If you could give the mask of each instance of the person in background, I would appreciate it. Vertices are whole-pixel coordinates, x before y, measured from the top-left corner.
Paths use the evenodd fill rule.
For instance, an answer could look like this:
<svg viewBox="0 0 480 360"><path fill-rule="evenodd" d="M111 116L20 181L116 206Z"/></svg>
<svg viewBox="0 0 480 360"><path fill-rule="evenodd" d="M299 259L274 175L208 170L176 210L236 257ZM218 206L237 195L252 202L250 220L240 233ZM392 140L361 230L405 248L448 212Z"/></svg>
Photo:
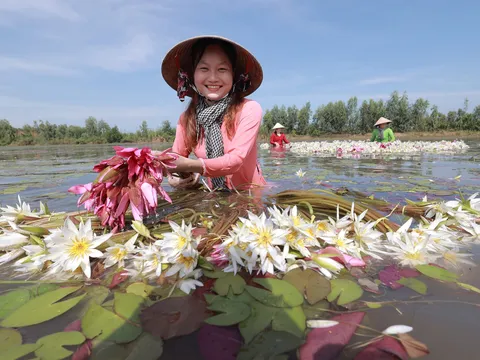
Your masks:
<svg viewBox="0 0 480 360"><path fill-rule="evenodd" d="M391 128L387 128L388 124L392 122L392 121L386 118L382 117L375 123L374 127L375 127L372 133L370 141L373 142L375 141L384 143L391 142L395 141L395 137L393 132Z"/></svg>
<svg viewBox="0 0 480 360"><path fill-rule="evenodd" d="M262 118L262 110L259 103L246 97L254 92L263 82L263 73L260 63L248 50L231 40L217 36L199 36L181 42L173 47L164 58L162 65L162 74L168 85L177 91L177 95L182 102L185 96L192 97L188 107L181 115L176 128L176 135L171 151L179 155L175 163L176 167L168 177L169 184L175 188L192 188L196 186L201 175L206 177L211 189L219 190L246 189L266 185L257 158L257 140ZM195 154L196 159L188 158L191 153Z"/></svg>
<svg viewBox="0 0 480 360"><path fill-rule="evenodd" d="M278 123L272 128L273 132L270 138L270 144L274 147L283 147L283 143L287 144L291 144L290 143L287 139L283 131L285 127L279 123Z"/></svg>

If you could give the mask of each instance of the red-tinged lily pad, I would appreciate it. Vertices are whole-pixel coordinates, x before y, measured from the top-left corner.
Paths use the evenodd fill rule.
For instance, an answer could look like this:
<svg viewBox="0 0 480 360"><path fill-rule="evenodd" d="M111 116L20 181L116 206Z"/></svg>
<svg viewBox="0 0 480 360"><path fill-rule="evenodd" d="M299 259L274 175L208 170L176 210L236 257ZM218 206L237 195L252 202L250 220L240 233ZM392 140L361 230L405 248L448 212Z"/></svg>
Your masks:
<svg viewBox="0 0 480 360"><path fill-rule="evenodd" d="M140 316L143 329L153 335L164 339L168 339L177 336L187 335L197 330L208 316L205 302L196 297L190 296L185 296L181 297L173 297L162 300L143 310Z"/></svg>
<svg viewBox="0 0 480 360"><path fill-rule="evenodd" d="M129 276L127 272L126 271L122 271L117 273L113 276L113 277L111 282L109 286L108 285L109 289L112 289L119 285L121 283L127 280Z"/></svg>
<svg viewBox="0 0 480 360"><path fill-rule="evenodd" d="M77 331L81 332L81 319L79 319L74 321L65 327L64 330L66 332L73 331Z"/></svg>
<svg viewBox="0 0 480 360"><path fill-rule="evenodd" d="M305 344L301 346L299 351L300 355L300 360L332 360L336 359L344 347L348 344L356 329L358 324L360 324L364 318L365 312L353 312L355 313L342 314L329 319L340 323L335 326L327 328L318 328L314 329L308 333Z"/></svg>
<svg viewBox="0 0 480 360"><path fill-rule="evenodd" d="M397 340L393 338L388 336L381 337L381 339L370 344L356 355L355 360L408 360L409 357L405 349L401 343Z"/></svg>
<svg viewBox="0 0 480 360"><path fill-rule="evenodd" d="M401 288L403 285L396 282L402 278L418 277L420 273L413 269L400 269L395 265L389 265L379 272L379 278L382 283L387 286L394 290Z"/></svg>
<svg viewBox="0 0 480 360"><path fill-rule="evenodd" d="M197 335L197 340L199 345L200 353L203 359L210 360L220 359L225 360L235 360L240 349L242 347L243 341L237 326L226 327L224 326L216 326L207 324L201 327Z"/></svg>
<svg viewBox="0 0 480 360"><path fill-rule="evenodd" d="M424 344L418 341L408 334L404 333L405 334L399 334L398 336L402 344L406 350L410 358L419 358L428 355L430 352L427 346Z"/></svg>
<svg viewBox="0 0 480 360"><path fill-rule="evenodd" d="M87 339L75 352L73 355L71 360L88 360L90 357L92 353L92 347L93 347L91 339Z"/></svg>

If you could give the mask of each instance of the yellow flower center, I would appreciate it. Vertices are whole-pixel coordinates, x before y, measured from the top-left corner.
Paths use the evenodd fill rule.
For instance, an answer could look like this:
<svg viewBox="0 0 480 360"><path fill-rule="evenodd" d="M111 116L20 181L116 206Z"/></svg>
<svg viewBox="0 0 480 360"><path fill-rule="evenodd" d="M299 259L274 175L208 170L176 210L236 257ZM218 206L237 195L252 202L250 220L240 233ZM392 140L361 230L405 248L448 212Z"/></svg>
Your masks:
<svg viewBox="0 0 480 360"><path fill-rule="evenodd" d="M267 230L260 230L257 237L258 241L258 244L261 246L266 247L271 244L272 240L272 233Z"/></svg>
<svg viewBox="0 0 480 360"><path fill-rule="evenodd" d="M412 253L407 253L405 254L405 258L412 260L419 260L423 259L423 255L419 252L414 252Z"/></svg>
<svg viewBox="0 0 480 360"><path fill-rule="evenodd" d="M113 248L112 254L113 258L114 258L118 261L122 260L127 254L127 251L124 249L119 248L115 248L114 250Z"/></svg>
<svg viewBox="0 0 480 360"><path fill-rule="evenodd" d="M294 216L293 218L293 222L294 226L299 226L301 222L301 220L299 216Z"/></svg>
<svg viewBox="0 0 480 360"><path fill-rule="evenodd" d="M345 247L346 244L345 243L343 239L339 238L337 238L336 241L336 245L339 247Z"/></svg>
<svg viewBox="0 0 480 360"><path fill-rule="evenodd" d="M184 265L185 268L193 268L193 267L195 263L195 258L193 257L188 256L186 257L182 255L180 255L178 259L178 262Z"/></svg>
<svg viewBox="0 0 480 360"><path fill-rule="evenodd" d="M297 242L297 238L299 237L298 231L292 229L289 233L286 238L288 242L292 244Z"/></svg>
<svg viewBox="0 0 480 360"><path fill-rule="evenodd" d="M78 239L78 238L73 239L73 244L70 248L69 252L70 256L75 257L81 257L85 255L89 249L90 244L89 243L87 239L83 238Z"/></svg>
<svg viewBox="0 0 480 360"><path fill-rule="evenodd" d="M322 231L326 231L327 229L326 223L323 222L319 222L317 225L317 230Z"/></svg>
<svg viewBox="0 0 480 360"><path fill-rule="evenodd" d="M180 250L184 249L185 246L187 242L187 239L185 237L179 236L178 239L177 245L177 249Z"/></svg>

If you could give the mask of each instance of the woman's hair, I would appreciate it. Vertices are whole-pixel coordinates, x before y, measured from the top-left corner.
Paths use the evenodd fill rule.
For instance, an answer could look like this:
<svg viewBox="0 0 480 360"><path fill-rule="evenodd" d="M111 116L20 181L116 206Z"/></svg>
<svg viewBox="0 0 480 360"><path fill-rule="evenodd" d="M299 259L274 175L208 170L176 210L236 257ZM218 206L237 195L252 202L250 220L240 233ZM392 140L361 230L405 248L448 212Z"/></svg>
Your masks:
<svg viewBox="0 0 480 360"><path fill-rule="evenodd" d="M206 48L211 45L219 45L226 54L230 61L232 66L233 82L234 84L237 77L236 60L236 51L232 44L218 39L210 39L201 39L192 46L192 61L193 67L192 80L195 69L204 53ZM199 95L194 91L192 98L184 114L185 128L186 132L185 143L186 147L191 151L197 146L196 113L196 109L199 99ZM243 95L239 92L233 92L231 101L224 115L224 121L229 139L233 137L235 130L235 117L243 102Z"/></svg>

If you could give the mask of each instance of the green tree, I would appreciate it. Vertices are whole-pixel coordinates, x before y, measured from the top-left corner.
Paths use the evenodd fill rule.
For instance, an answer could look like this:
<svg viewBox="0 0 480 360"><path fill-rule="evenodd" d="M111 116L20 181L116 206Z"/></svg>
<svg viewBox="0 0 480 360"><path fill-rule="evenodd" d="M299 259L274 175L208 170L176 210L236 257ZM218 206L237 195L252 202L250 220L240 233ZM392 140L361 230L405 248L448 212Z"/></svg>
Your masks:
<svg viewBox="0 0 480 360"><path fill-rule="evenodd" d="M299 111L295 105L287 107L287 119L285 125L287 133L291 133L296 127L298 123L298 115Z"/></svg>
<svg viewBox="0 0 480 360"><path fill-rule="evenodd" d="M148 126L147 121L143 120L139 128L138 133L139 137L143 140L145 140L149 139L149 130Z"/></svg>
<svg viewBox="0 0 480 360"><path fill-rule="evenodd" d="M345 130L352 133L356 133L359 131L360 121L360 112L358 108L358 101L357 97L354 96L349 99L347 103L346 109L347 113L347 122L345 126Z"/></svg>
<svg viewBox="0 0 480 360"><path fill-rule="evenodd" d="M85 132L86 136L91 137L95 137L99 135L98 128L98 123L96 118L91 116L85 120Z"/></svg>
<svg viewBox="0 0 480 360"><path fill-rule="evenodd" d="M411 129L419 131L425 131L427 128L427 111L429 106L429 102L419 97L411 107L409 120L410 119Z"/></svg>
<svg viewBox="0 0 480 360"><path fill-rule="evenodd" d="M312 115L311 105L308 101L300 110L298 114L298 124L296 130L297 134L301 135L305 135L307 133L307 129L309 128L310 119Z"/></svg>
<svg viewBox="0 0 480 360"><path fill-rule="evenodd" d="M0 146L4 146L9 145L14 141L15 141L16 136L16 132L15 128L11 125L9 121L5 119L1 120L0 121Z"/></svg>
<svg viewBox="0 0 480 360"><path fill-rule="evenodd" d="M108 143L117 143L122 141L123 139L123 134L119 131L118 126L115 125L114 127L110 128L106 134L106 139Z"/></svg>

